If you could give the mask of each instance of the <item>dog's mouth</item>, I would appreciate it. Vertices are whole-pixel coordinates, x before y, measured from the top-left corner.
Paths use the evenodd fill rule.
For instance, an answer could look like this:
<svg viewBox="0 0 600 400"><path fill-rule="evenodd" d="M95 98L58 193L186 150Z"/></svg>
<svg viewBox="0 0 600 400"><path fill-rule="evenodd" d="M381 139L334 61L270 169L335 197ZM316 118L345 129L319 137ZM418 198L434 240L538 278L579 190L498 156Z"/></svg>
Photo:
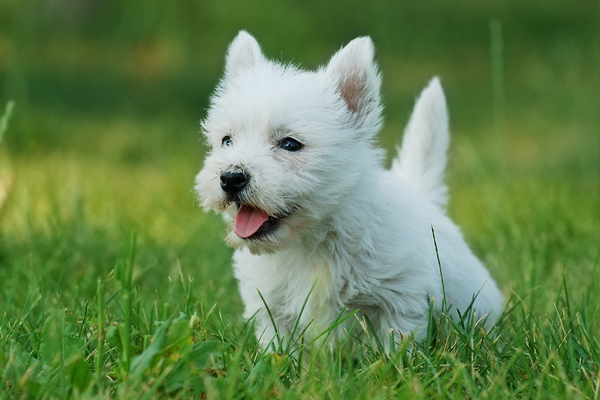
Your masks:
<svg viewBox="0 0 600 400"><path fill-rule="evenodd" d="M235 219L234 230L235 234L241 238L246 239L256 238L271 232L277 228L280 219L270 215L259 209L241 203L237 203L238 212Z"/></svg>

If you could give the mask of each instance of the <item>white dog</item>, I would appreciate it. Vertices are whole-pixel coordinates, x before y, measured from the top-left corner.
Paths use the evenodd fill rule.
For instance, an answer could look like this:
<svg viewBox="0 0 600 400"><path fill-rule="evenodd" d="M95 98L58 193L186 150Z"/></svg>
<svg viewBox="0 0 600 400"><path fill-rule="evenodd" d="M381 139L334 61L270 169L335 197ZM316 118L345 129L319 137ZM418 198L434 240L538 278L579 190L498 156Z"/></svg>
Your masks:
<svg viewBox="0 0 600 400"><path fill-rule="evenodd" d="M445 214L446 190L443 180L448 142L448 122L444 95L438 79L433 79L418 100L403 139L402 147L390 171L382 168L383 153L373 141L381 126L380 83L372 41L367 37L355 39L333 56L328 65L312 72L265 59L254 37L242 30L229 47L224 76L212 98L211 107L202 126L211 150L195 183L204 208L222 212L228 224L227 242L235 248L234 267L247 318L256 317L257 335L264 344L277 333L289 339L297 317L309 340L335 323L338 318L357 310L369 319L379 338L388 339L392 329L397 340L412 332L419 341L426 332L430 305L441 311L443 295L451 310L476 312L476 318L487 316L487 327L499 318L503 303L501 293L480 261L472 254L457 228ZM354 318L334 328L333 337L342 335ZM443 278L443 288L432 233L434 227Z"/></svg>

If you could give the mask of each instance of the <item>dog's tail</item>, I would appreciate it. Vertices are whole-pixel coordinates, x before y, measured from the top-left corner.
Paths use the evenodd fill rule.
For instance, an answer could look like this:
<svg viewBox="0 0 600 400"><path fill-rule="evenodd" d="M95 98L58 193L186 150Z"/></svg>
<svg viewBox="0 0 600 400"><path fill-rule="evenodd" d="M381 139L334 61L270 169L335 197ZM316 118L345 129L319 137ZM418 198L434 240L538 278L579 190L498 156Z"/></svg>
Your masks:
<svg viewBox="0 0 600 400"><path fill-rule="evenodd" d="M448 121L446 103L443 91L438 78L434 78L423 91L417 101L413 112L405 131L401 147L398 151L398 157L394 160L391 168L394 173L404 179L411 188L432 202L442 207L446 204L447 189L444 183L444 172L446 164L446 154L449 142Z"/></svg>

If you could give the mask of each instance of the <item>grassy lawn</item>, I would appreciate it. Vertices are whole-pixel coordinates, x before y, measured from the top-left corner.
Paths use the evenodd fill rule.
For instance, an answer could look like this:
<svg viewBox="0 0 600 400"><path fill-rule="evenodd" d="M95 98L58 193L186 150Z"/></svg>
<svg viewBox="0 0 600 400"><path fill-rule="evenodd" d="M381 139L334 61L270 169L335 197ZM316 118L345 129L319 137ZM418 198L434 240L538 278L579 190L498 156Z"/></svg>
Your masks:
<svg viewBox="0 0 600 400"><path fill-rule="evenodd" d="M405 398L600 398L600 16L597 3L563 4L557 1L522 3L515 0L487 6L475 1L414 3L380 2L366 10L362 2L254 2L252 8L225 1L212 4L182 0L177 7L135 1L51 3L29 0L0 2L0 111L11 98L16 105L0 144L0 398L313 398L350 399ZM392 155L417 94L433 75L439 75L448 97L452 135L449 171L450 215L459 224L472 248L488 267L507 298L505 315L491 333L481 332L470 324L437 320L425 344L401 343L389 354L351 337L336 350L316 344L301 352L301 342L289 348L258 349L251 324L241 318L243 307L231 269L231 250L222 242L226 230L218 216L201 211L191 188L205 151L198 129L210 92L219 79L227 44L242 27L256 36L267 56L315 68L356 35L372 35L384 80L385 125L379 141Z"/></svg>

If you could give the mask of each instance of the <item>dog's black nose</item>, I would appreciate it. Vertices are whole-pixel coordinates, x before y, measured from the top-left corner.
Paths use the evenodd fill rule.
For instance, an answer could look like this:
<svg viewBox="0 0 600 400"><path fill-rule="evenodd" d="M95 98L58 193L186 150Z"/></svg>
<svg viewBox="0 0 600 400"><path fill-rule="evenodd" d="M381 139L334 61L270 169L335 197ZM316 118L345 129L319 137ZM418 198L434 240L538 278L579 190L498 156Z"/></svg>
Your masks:
<svg viewBox="0 0 600 400"><path fill-rule="evenodd" d="M222 189L227 193L231 195L235 194L242 190L248 183L250 178L249 176L242 172L223 172L220 177L220 184Z"/></svg>

